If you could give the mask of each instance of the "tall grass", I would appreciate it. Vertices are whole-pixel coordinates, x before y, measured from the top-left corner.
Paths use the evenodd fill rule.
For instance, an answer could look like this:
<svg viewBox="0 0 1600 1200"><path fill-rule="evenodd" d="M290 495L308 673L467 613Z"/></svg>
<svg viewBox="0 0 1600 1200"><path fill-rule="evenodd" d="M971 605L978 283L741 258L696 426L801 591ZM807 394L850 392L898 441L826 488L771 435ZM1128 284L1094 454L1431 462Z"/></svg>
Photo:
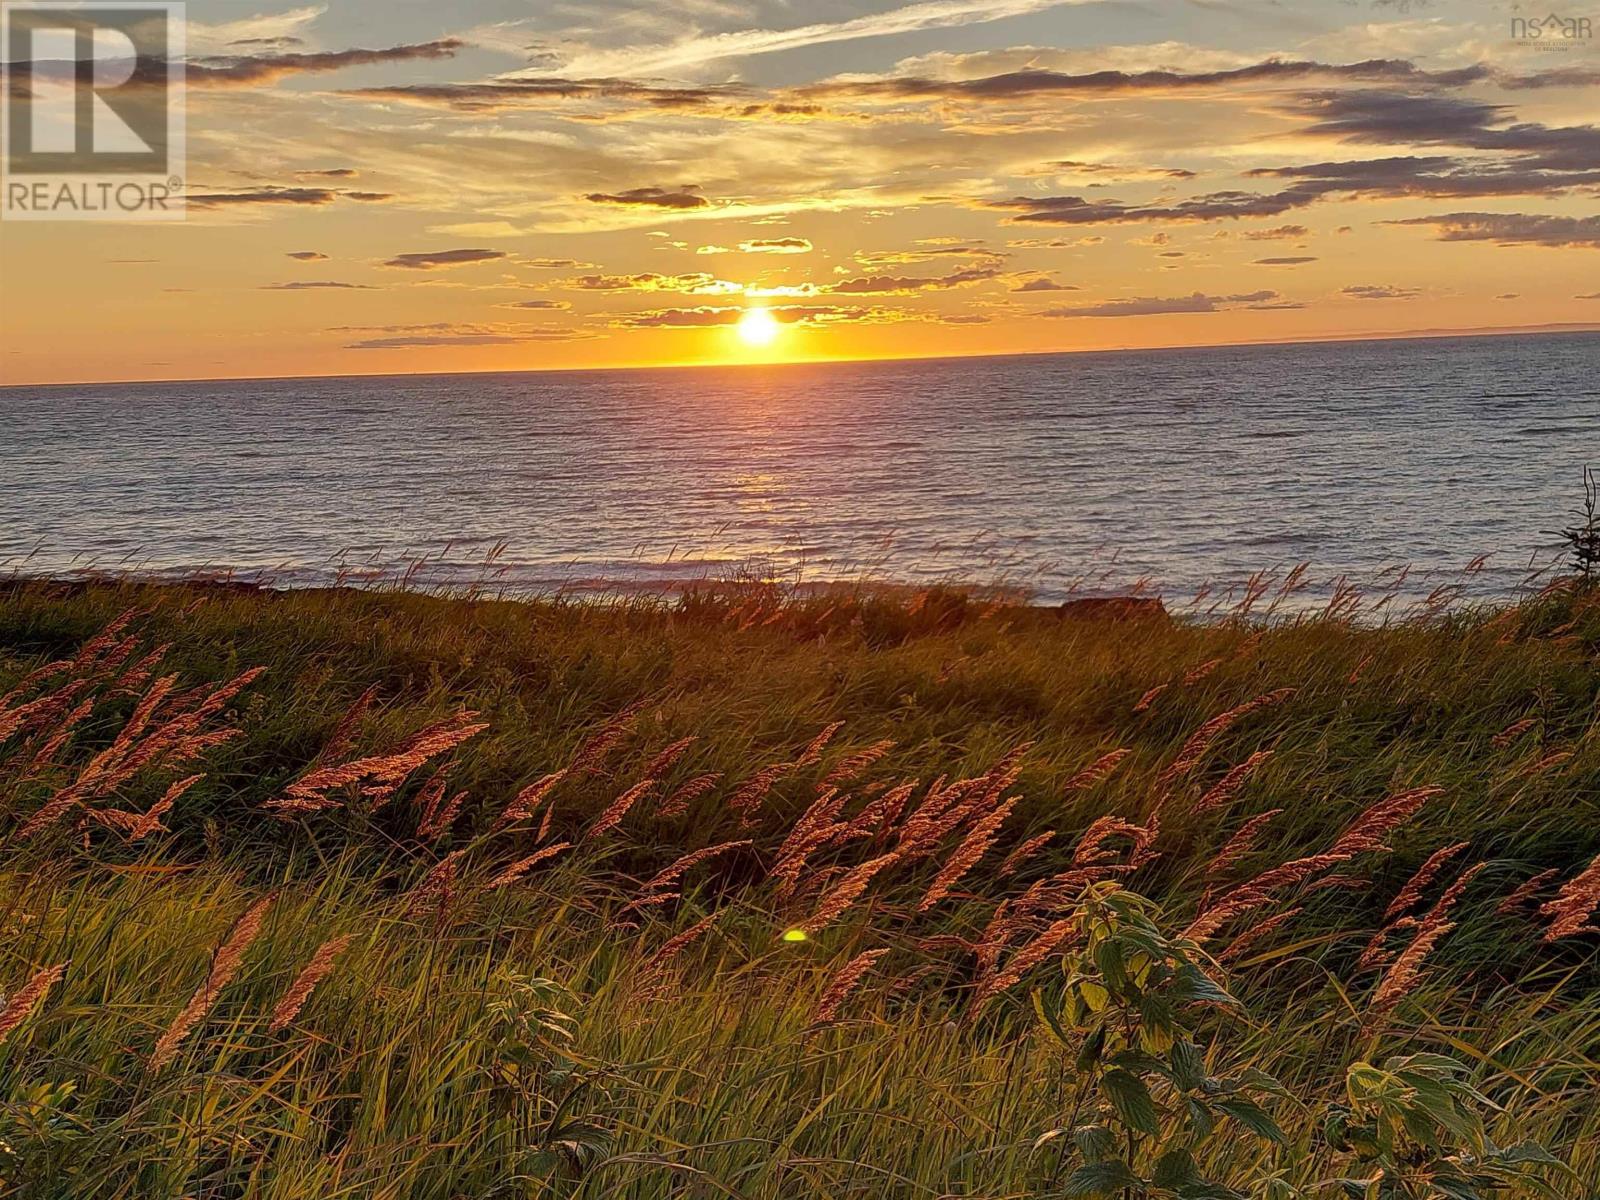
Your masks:
<svg viewBox="0 0 1600 1200"><path fill-rule="evenodd" d="M207 589L22 585L0 595L0 991L0 1178L26 1197L1017 1196L1056 1194L1058 1172L1035 1140L1063 1121L1074 1073L1041 1033L1029 995L1053 988L1074 934L1065 918L1085 886L1111 883L1145 893L1227 973L1246 1013L1204 1018L1206 1047L1276 1075L1296 1098L1275 1113L1290 1135L1284 1182L1312 1191L1335 1167L1316 1114L1351 1062L1427 1048L1468 1063L1501 1141L1542 1140L1577 1171L1557 1192L1587 1197L1600 1185L1600 983L1592 925L1600 838L1600 608L1591 592L1556 592L1523 605L1360 627L1335 616L1269 624L1086 620L946 595L782 598L759 590L610 606L500 603L346 592L251 594ZM1226 1135L1207 1145L1207 1169L1245 1191L1264 1177L1267 1150Z"/></svg>

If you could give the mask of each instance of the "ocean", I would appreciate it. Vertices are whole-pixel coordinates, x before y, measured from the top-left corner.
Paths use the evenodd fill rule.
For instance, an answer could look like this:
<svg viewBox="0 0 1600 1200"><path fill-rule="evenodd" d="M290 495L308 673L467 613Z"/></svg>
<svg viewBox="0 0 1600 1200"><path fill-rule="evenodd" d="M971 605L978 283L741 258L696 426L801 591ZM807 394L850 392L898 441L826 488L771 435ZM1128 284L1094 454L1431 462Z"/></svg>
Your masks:
<svg viewBox="0 0 1600 1200"><path fill-rule="evenodd" d="M1330 594L1339 580L1413 600L1444 584L1477 596L1511 596L1553 555L1553 535L1581 500L1584 462L1600 466L1600 334L1548 334L812 365L0 388L0 572L57 575L134 571L165 575L224 572L287 586L403 579L414 586L520 592L611 591L756 575L797 582L1006 583L1044 601L1142 588L1177 607L1214 605L1259 572L1277 578L1308 561L1299 604Z"/></svg>

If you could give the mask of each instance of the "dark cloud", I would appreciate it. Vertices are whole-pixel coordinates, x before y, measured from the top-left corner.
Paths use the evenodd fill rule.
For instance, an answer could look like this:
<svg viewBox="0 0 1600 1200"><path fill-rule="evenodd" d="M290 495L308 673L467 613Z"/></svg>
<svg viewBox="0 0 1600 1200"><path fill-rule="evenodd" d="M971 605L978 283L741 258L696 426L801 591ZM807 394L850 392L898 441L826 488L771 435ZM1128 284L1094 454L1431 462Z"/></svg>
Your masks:
<svg viewBox="0 0 1600 1200"><path fill-rule="evenodd" d="M1398 143L1458 147L1507 155L1499 165L1466 160L1452 164L1452 173L1457 177L1503 185L1508 179L1530 191L1552 191L1567 187L1600 182L1600 128L1592 125L1555 127L1529 122L1505 125L1511 111L1504 106L1451 97L1368 90L1363 91L1304 93L1280 107L1281 112L1314 118L1300 133L1329 137L1344 143Z"/></svg>
<svg viewBox="0 0 1600 1200"><path fill-rule="evenodd" d="M1199 292L1180 297L1143 297L1044 310L1040 315L1055 318L1102 317L1107 318L1173 314L1210 313L1238 307L1278 307L1267 303L1277 299L1279 293L1269 290L1230 295L1210 295Z"/></svg>
<svg viewBox="0 0 1600 1200"><path fill-rule="evenodd" d="M572 259L549 258L519 259L515 265L544 270L584 269L595 265Z"/></svg>
<svg viewBox="0 0 1600 1200"><path fill-rule="evenodd" d="M1589 67L1566 67L1527 75L1497 74L1495 82L1501 87L1513 90L1531 90L1566 87L1589 87L1600 85L1600 69Z"/></svg>
<svg viewBox="0 0 1600 1200"><path fill-rule="evenodd" d="M355 168L332 168L330 169L309 169L295 172L297 177L306 178L312 177L319 178L349 179L358 177L359 173Z"/></svg>
<svg viewBox="0 0 1600 1200"><path fill-rule="evenodd" d="M873 295L906 294L931 290L944 290L997 278L1001 273L997 267L973 267L942 276L932 277L917 277L878 275L854 278L823 286L823 291L840 294Z"/></svg>
<svg viewBox="0 0 1600 1200"><path fill-rule="evenodd" d="M192 59L184 67L188 87L224 86L245 86L274 82L293 75L330 72L355 67L421 60L451 58L466 45L460 39L449 38L430 42L396 46L383 49L353 49L323 52L240 56L217 56Z"/></svg>
<svg viewBox="0 0 1600 1200"><path fill-rule="evenodd" d="M746 98L750 90L735 84L692 87L673 87L613 78L589 79L550 78L525 80L494 80L472 83L399 85L348 90L341 94L364 100L393 101L470 112L489 112L520 108L534 108L585 100L627 102L658 110L696 109Z"/></svg>
<svg viewBox="0 0 1600 1200"><path fill-rule="evenodd" d="M187 88L221 87L243 87L273 83L295 75L330 72L354 67L453 57L466 43L454 38L378 49L353 49L334 51L192 57L182 65ZM145 61L124 86L165 87L170 64L157 58ZM75 62L47 61L31 64L32 73L48 78L71 79L77 70ZM298 39L271 38L236 41L232 45L279 48L298 43ZM13 95L27 96L20 82L20 75L7 64L6 75L11 81Z"/></svg>
<svg viewBox="0 0 1600 1200"><path fill-rule="evenodd" d="M1286 224L1267 229L1243 231L1242 237L1247 240L1255 241L1278 240L1296 240L1304 238L1310 234L1306 226L1297 224Z"/></svg>
<svg viewBox="0 0 1600 1200"><path fill-rule="evenodd" d="M1353 298L1369 300L1411 299L1421 294L1418 289L1404 288L1387 285L1350 285L1341 289L1342 294Z"/></svg>
<svg viewBox="0 0 1600 1200"><path fill-rule="evenodd" d="M1600 216L1578 217L1514 213L1456 212L1431 216L1388 221L1389 225L1433 227L1441 241L1490 241L1502 246L1534 245L1558 248L1600 249Z"/></svg>
<svg viewBox="0 0 1600 1200"><path fill-rule="evenodd" d="M1405 156L1393 158L1320 163L1278 168L1258 168L1247 173L1252 177L1297 180L1282 196L1298 198L1303 204L1337 192L1373 198L1452 198L1487 196L1555 194L1577 186L1600 184L1600 165L1583 171L1548 170L1526 157L1504 162L1459 159L1445 156Z"/></svg>
<svg viewBox="0 0 1600 1200"><path fill-rule="evenodd" d="M1255 265L1284 266L1300 265L1317 261L1317 256L1275 256L1261 258L1253 261Z"/></svg>
<svg viewBox="0 0 1600 1200"><path fill-rule="evenodd" d="M303 251L287 252L287 256L298 261L327 261L329 256L320 251Z"/></svg>
<svg viewBox="0 0 1600 1200"><path fill-rule="evenodd" d="M746 119L754 119L764 117L776 117L782 119L813 118L825 115L827 110L821 105L812 103L780 102L749 104L739 110L738 115Z"/></svg>
<svg viewBox="0 0 1600 1200"><path fill-rule="evenodd" d="M284 187L264 187L255 189L230 192L192 193L185 198L189 207L214 208L242 205L281 205L320 206L334 203L340 193L324 188Z"/></svg>
<svg viewBox="0 0 1600 1200"><path fill-rule="evenodd" d="M799 254L812 252L813 246L808 239L796 237L783 237L768 239L752 239L738 243L738 248L741 252L750 253Z"/></svg>
<svg viewBox="0 0 1600 1200"><path fill-rule="evenodd" d="M554 285L571 290L605 292L640 291L662 291L686 293L713 290L728 291L735 290L736 285L725 284L709 274L702 272L668 275L651 272L644 272L628 275L614 275L596 274L577 276Z"/></svg>
<svg viewBox="0 0 1600 1200"><path fill-rule="evenodd" d="M1075 75L1051 70L1021 70L972 79L956 80L912 76L869 80L830 82L797 89L797 94L808 97L895 100L937 100L1004 101L1027 97L1069 94L1114 95L1145 93L1179 93L1261 83L1274 84L1321 79L1375 83L1402 83L1408 85L1459 86L1491 77L1490 69L1481 65L1448 71L1429 72L1403 60L1372 60L1351 64L1330 64L1306 60L1269 59L1240 68L1201 72L1158 70L1135 72L1108 70Z"/></svg>
<svg viewBox="0 0 1600 1200"><path fill-rule="evenodd" d="M628 206L638 206L684 210L707 207L710 203L705 197L698 194L696 189L685 186L672 190L656 187L640 187L616 193L587 193L584 198L593 203Z"/></svg>
<svg viewBox="0 0 1600 1200"><path fill-rule="evenodd" d="M938 318L940 323L952 325L979 325L991 323L992 319L989 315L968 313L942 316Z"/></svg>
<svg viewBox="0 0 1600 1200"><path fill-rule="evenodd" d="M418 270L428 270L493 261L507 258L504 252L489 249L469 248L426 252L403 253L387 261L382 265L394 268Z"/></svg>
<svg viewBox="0 0 1600 1200"><path fill-rule="evenodd" d="M1502 121L1509 110L1502 106L1452 96L1426 95L1378 90L1304 92L1278 107L1287 114L1312 118L1310 124L1296 132L1351 142L1388 143L1464 142L1494 123Z"/></svg>
<svg viewBox="0 0 1600 1200"><path fill-rule="evenodd" d="M506 303L498 306L504 308L526 310L565 310L571 307L570 302L547 299L533 299Z"/></svg>
<svg viewBox="0 0 1600 1200"><path fill-rule="evenodd" d="M1040 277L1024 281L1011 288L1011 291L1021 293L1032 293L1052 291L1073 291L1082 290L1074 285L1062 284L1048 278Z"/></svg>
<svg viewBox="0 0 1600 1200"><path fill-rule="evenodd" d="M340 199L362 202L385 201L393 198L391 194L359 192L317 187L262 186L257 188L226 192L212 192L190 193L185 200L189 206L206 209L246 205L326 206Z"/></svg>
<svg viewBox="0 0 1600 1200"><path fill-rule="evenodd" d="M332 289L341 290L376 290L372 286L333 281L296 281L262 286L261 290L295 291Z"/></svg>
<svg viewBox="0 0 1600 1200"><path fill-rule="evenodd" d="M984 207L1015 212L1010 224L1085 225L1142 222L1189 222L1276 216L1337 196L1379 199L1410 198L1436 199L1557 193L1576 187L1600 184L1600 149L1589 167L1553 170L1547 157L1522 156L1507 162L1487 162L1442 155L1337 161L1250 170L1248 177L1289 181L1288 186L1276 192L1221 191L1177 201L1139 205L1077 196L1018 197L984 203ZM1581 146L1590 128L1579 131L1548 131L1544 133L1585 134L1572 140ZM1571 147L1559 151L1564 156L1582 154Z"/></svg>
<svg viewBox="0 0 1600 1200"><path fill-rule="evenodd" d="M1233 218L1270 217L1315 201L1319 194L1302 195L1293 191L1274 194L1263 194L1232 190L1207 194L1187 200L1163 204L1131 205L1112 200L1093 200L1078 196L1021 197L986 203L984 207L1018 212L1009 222L1016 224L1086 225L1162 221L1186 222Z"/></svg>

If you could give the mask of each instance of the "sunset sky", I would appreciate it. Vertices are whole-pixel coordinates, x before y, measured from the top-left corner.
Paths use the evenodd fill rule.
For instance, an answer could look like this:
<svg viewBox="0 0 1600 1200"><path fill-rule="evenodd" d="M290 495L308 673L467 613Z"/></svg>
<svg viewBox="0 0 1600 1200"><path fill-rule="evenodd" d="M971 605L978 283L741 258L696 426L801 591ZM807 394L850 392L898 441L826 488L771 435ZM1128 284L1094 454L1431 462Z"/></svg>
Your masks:
<svg viewBox="0 0 1600 1200"><path fill-rule="evenodd" d="M1512 19L1547 13L1477 0L1094 3L1090 0L456 0L355 0L277 9L256 0L194 0L189 5L189 219L181 224L8 223L0 227L0 382L485 370L1023 352L1600 324L1600 40L1514 37ZM738 324L751 307L771 310L764 327Z"/></svg>

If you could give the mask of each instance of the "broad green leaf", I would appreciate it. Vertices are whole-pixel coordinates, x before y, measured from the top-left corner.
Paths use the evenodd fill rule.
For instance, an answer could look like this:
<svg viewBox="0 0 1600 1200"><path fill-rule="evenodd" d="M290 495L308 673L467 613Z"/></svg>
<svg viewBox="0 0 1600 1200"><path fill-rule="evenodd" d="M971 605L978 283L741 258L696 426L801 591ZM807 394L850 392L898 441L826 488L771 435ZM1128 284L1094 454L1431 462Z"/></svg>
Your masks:
<svg viewBox="0 0 1600 1200"><path fill-rule="evenodd" d="M1171 1076L1176 1086L1185 1091L1198 1089L1205 1078L1205 1066L1202 1053L1195 1043L1186 1039L1174 1042L1168 1056L1171 1069Z"/></svg>
<svg viewBox="0 0 1600 1200"><path fill-rule="evenodd" d="M1133 1075L1123 1070L1112 1070L1100 1079L1100 1088L1123 1122L1134 1131L1153 1136L1160 1133L1160 1114L1148 1089L1143 1082Z"/></svg>
<svg viewBox="0 0 1600 1200"><path fill-rule="evenodd" d="M1176 973L1167 991L1168 996L1175 1004L1208 1003L1237 1008L1241 1007L1238 1001L1194 964L1184 964Z"/></svg>
<svg viewBox="0 0 1600 1200"><path fill-rule="evenodd" d="M1111 1195L1123 1189L1137 1187L1142 1182L1122 1161L1112 1159L1084 1164L1074 1170L1064 1183L1063 1195L1067 1197L1086 1197Z"/></svg>
<svg viewBox="0 0 1600 1200"><path fill-rule="evenodd" d="M1237 1097L1216 1102L1215 1107L1258 1135L1281 1144L1286 1143L1287 1139L1272 1117L1258 1105L1247 1099Z"/></svg>
<svg viewBox="0 0 1600 1200"><path fill-rule="evenodd" d="M1198 1145L1211 1137L1215 1128L1215 1118L1209 1106L1200 1100L1192 1098L1186 1101L1186 1111L1194 1143Z"/></svg>
<svg viewBox="0 0 1600 1200"><path fill-rule="evenodd" d="M1116 1137L1108 1127L1100 1124L1079 1125L1073 1132L1073 1140L1079 1152L1086 1161L1097 1162L1113 1157L1117 1150Z"/></svg>
<svg viewBox="0 0 1600 1200"><path fill-rule="evenodd" d="M1198 1173L1192 1156L1187 1149L1179 1148L1166 1151L1157 1160L1151 1181L1158 1187L1176 1191L1186 1184L1198 1182Z"/></svg>
<svg viewBox="0 0 1600 1200"><path fill-rule="evenodd" d="M1098 1063L1105 1046L1107 1035L1106 1025L1102 1022L1093 1029L1085 1039L1076 1059L1076 1067L1081 1072L1086 1072L1094 1068Z"/></svg>
<svg viewBox="0 0 1600 1200"><path fill-rule="evenodd" d="M1060 1023L1059 1016L1046 1002L1041 992L1035 989L1030 995L1034 1009L1053 1039L1063 1048L1070 1048L1070 1041L1067 1033Z"/></svg>

